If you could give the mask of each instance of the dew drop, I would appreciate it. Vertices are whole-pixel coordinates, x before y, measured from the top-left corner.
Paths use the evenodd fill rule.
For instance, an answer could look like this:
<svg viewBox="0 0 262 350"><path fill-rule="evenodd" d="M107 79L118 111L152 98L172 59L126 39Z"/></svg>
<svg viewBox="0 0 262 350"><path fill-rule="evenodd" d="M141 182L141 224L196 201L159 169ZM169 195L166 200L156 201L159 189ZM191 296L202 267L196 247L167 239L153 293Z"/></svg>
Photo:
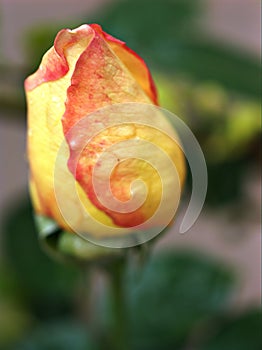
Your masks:
<svg viewBox="0 0 262 350"><path fill-rule="evenodd" d="M73 140L70 140L69 145L70 143L70 147L73 151L74 150L77 148L77 143L75 139L71 139Z"/></svg>
<svg viewBox="0 0 262 350"><path fill-rule="evenodd" d="M53 96L52 99L53 102L59 102L60 100L58 96Z"/></svg>

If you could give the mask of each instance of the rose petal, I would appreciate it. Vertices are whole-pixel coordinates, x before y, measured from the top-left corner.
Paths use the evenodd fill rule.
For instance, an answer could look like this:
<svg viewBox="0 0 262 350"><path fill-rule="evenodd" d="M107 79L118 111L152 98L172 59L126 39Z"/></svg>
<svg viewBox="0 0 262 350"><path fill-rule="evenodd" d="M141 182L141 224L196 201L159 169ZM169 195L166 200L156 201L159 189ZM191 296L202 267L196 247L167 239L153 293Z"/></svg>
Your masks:
<svg viewBox="0 0 262 350"><path fill-rule="evenodd" d="M103 37L110 47L114 52L120 59L128 69L138 83L146 93L151 100L154 104L158 104L157 90L151 74L146 64L142 58L135 52L126 45L126 43L108 34L102 30L101 26L94 24L89 25L98 33Z"/></svg>
<svg viewBox="0 0 262 350"><path fill-rule="evenodd" d="M77 44L78 45L83 47L87 47L95 32L87 25L83 25L75 30L62 29L57 35L55 39L54 46L44 55L41 63L39 69L25 80L25 87L26 91L32 90L41 84L45 82L54 81L59 79L63 77L69 71L69 67L66 56L65 52L69 47Z"/></svg>
<svg viewBox="0 0 262 350"><path fill-rule="evenodd" d="M70 230L62 215L57 205L54 188L54 172L56 159L61 145L65 140L61 121L65 110L65 103L67 96L67 90L70 85L73 72L74 72L76 63L81 55L88 45L92 36L93 30L88 26L83 26L75 30L63 30L59 32L55 41L55 47L51 48L44 57L41 65L37 72L26 79L25 85L28 109L28 157L30 165L31 180L30 189L35 208L38 213L44 215L54 218L59 224L63 228ZM67 159L65 159L61 184L63 188L65 199L70 198L70 187L66 185L70 180L72 176L67 167ZM101 212L89 202L95 215L105 217L105 213ZM71 202L71 211L74 211L74 206ZM45 66L51 62L51 66ZM58 67L55 73L54 67ZM104 218L110 222L110 219Z"/></svg>

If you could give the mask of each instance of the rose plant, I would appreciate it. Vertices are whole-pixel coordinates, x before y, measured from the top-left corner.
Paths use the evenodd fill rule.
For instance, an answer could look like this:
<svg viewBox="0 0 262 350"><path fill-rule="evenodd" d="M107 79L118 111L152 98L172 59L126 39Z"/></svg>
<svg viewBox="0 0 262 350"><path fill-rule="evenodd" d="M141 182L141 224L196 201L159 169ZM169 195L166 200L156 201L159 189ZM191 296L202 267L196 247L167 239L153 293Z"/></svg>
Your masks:
<svg viewBox="0 0 262 350"><path fill-rule="evenodd" d="M150 72L144 61L123 42L104 32L98 24L80 26L73 30L63 29L56 36L53 47L45 54L37 71L26 79L25 86L28 110L28 135L27 150L30 172L30 193L38 221L39 233L44 243L51 234L53 238L50 245L55 252L83 260L102 263L111 281L114 314L112 334L115 349L127 349L125 326L125 294L123 290L123 268L127 260L126 250L110 248L128 247L143 243L162 231L172 220L178 205L181 187L185 174L184 156L173 126L158 107L156 87ZM42 232L39 223L43 223L46 237ZM131 236L133 241L122 240ZM116 237L120 238L120 244L115 241ZM105 243L104 238L110 238Z"/></svg>

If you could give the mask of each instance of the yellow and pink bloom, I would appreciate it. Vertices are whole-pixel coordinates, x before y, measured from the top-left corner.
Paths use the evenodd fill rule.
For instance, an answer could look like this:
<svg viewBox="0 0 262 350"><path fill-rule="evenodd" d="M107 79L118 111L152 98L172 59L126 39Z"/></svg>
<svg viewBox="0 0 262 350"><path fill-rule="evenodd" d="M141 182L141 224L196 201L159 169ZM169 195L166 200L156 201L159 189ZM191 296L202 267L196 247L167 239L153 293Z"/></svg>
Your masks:
<svg viewBox="0 0 262 350"><path fill-rule="evenodd" d="M144 125L134 123L132 126L124 124L108 128L94 137L82 151L77 163L76 172L72 171L74 161L73 156L73 141L70 137L70 130L84 118L98 110L111 105L125 103L157 104L157 93L152 77L144 61L123 42L104 32L98 24L91 25L83 25L74 30L64 29L57 34L53 47L45 54L38 70L26 79L25 85L28 107L28 156L30 168L30 190L35 210L38 214L52 218L64 229L72 231L61 212L56 198L54 186L54 173L57 156L62 143L66 142L69 149L69 158L64 160L64 171L76 181L80 194L88 211L98 221L107 226L122 228L138 225L149 219L157 209L161 200L161 190L163 181L168 183L169 179L160 179L158 173L147 163L140 159L131 158L119 163L112 173L110 180L112 194L119 200L123 202L130 200L130 183L139 178L146 184L148 192L145 202L134 211L128 213L115 211L103 205L97 197L93 187L92 174L98 158L107 148L121 141L136 137L153 143L164 150L175 164L181 183L184 179L185 172L183 151L167 135ZM64 201L69 201L71 188L67 184L67 176L59 179L63 188ZM71 201L68 206L73 213L77 206ZM93 233L93 227L86 227Z"/></svg>

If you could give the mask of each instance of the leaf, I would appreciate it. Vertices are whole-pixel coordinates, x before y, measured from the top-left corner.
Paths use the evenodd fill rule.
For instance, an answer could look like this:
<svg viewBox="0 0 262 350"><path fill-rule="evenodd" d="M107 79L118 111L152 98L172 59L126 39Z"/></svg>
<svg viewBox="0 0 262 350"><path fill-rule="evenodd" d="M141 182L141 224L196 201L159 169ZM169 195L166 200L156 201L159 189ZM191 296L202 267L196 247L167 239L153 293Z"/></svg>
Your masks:
<svg viewBox="0 0 262 350"><path fill-rule="evenodd" d="M31 325L32 321L31 315L24 309L19 304L10 302L7 300L1 298L0 303L0 349L7 349L8 345L13 344L23 336L28 330Z"/></svg>
<svg viewBox="0 0 262 350"><path fill-rule="evenodd" d="M66 321L64 320L59 320L57 321L53 321L48 324L42 324L35 330L24 341L18 342L20 343L11 350L73 350L93 350L97 349L90 337L87 331L83 325L71 320Z"/></svg>
<svg viewBox="0 0 262 350"><path fill-rule="evenodd" d="M231 273L218 263L203 257L193 254L180 252L174 253L169 252L160 254L154 257L146 267L144 272L140 278L135 274L128 287L131 299L129 312L131 317L131 330L134 349L140 350L177 349L182 346L195 326L202 322L210 319L224 310L230 294L233 280Z"/></svg>
<svg viewBox="0 0 262 350"><path fill-rule="evenodd" d="M188 38L178 38L171 41L171 39L162 45L161 49L156 57L156 64L161 70L161 67L169 73L173 71L175 73L185 74L201 81L214 81L222 85L227 89L232 90L258 98L260 95L260 68L259 61L251 56L247 53L219 43L204 35L199 32L198 37L196 33ZM160 52L168 52L168 55L163 56Z"/></svg>
<svg viewBox="0 0 262 350"><path fill-rule="evenodd" d="M234 349L241 350L248 350L246 349L258 350L262 348L261 325L262 318L261 311L256 310L252 310L247 312L224 323L218 330L216 335L211 338L207 344L200 348L203 350L230 350Z"/></svg>
<svg viewBox="0 0 262 350"><path fill-rule="evenodd" d="M242 186L244 177L246 173L247 167L248 162L244 159L236 159L238 160L232 159L229 161L224 162L221 164L215 164L209 163L208 165L209 183L206 200L209 205L214 206L221 206L227 203L231 203L234 201L241 200L242 194ZM223 183L221 186L221 179L223 179Z"/></svg>
<svg viewBox="0 0 262 350"><path fill-rule="evenodd" d="M42 250L39 245L32 215L32 208L28 198L17 201L16 207L10 208L8 216L5 219L3 233L3 239L5 258L12 272L16 277L16 284L20 294L36 314L42 317L66 313L72 308L72 299L75 289L80 277L80 273L77 269L70 265L63 265L50 259Z"/></svg>

